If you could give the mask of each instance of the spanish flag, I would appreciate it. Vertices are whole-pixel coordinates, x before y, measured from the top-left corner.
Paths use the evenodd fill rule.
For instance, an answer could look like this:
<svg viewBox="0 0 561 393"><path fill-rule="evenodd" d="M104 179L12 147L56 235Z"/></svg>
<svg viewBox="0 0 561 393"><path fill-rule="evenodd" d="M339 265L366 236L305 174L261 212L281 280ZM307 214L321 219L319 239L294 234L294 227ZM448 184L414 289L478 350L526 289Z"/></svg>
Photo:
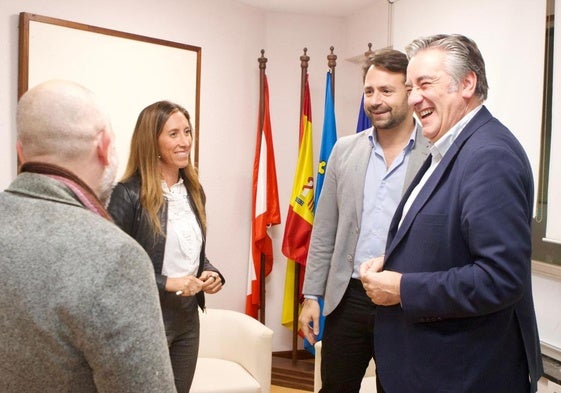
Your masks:
<svg viewBox="0 0 561 393"><path fill-rule="evenodd" d="M306 74L304 90L304 95L300 125L298 159L286 222L282 246L282 252L288 259L285 280L284 296L281 323L288 328L292 328L294 309L295 275L296 263L300 264L300 272L298 286L298 294L300 298L304 273L314 216L314 180L312 120L310 94L307 74Z"/></svg>
<svg viewBox="0 0 561 393"><path fill-rule="evenodd" d="M246 313L256 319L261 306L260 297L261 282L260 284L261 264L265 262L265 276L271 272L273 263L273 252L272 241L267 231L268 227L281 223L273 143L270 119L268 85L266 76L263 77L263 100L264 104L262 124L258 124L254 163L253 169L252 206L252 227L250 253L248 272L248 283L246 297Z"/></svg>

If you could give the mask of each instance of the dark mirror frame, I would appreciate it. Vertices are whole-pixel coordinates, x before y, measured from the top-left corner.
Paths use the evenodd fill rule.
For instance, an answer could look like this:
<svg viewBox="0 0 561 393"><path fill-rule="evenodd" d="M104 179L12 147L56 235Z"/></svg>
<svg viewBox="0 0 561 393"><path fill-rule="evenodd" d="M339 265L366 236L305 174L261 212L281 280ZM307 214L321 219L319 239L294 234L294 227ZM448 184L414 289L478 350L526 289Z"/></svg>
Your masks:
<svg viewBox="0 0 561 393"><path fill-rule="evenodd" d="M539 176L540 181L536 188L537 198L537 217L534 218L532 231L533 241L532 247L533 251L532 256L533 260L555 265L561 266L561 245L544 240L546 236L548 193L549 168L551 151L552 102L553 92L553 54L554 32L554 14L547 17L546 32L546 48L544 68L544 89L543 98L544 106L542 118L541 143L540 171Z"/></svg>

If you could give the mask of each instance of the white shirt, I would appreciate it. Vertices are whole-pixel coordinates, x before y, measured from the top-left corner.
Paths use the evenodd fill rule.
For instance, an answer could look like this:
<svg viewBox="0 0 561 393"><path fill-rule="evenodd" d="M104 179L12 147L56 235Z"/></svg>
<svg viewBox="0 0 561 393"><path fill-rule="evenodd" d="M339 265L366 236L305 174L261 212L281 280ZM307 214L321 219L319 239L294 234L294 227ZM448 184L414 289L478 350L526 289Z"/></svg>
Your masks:
<svg viewBox="0 0 561 393"><path fill-rule="evenodd" d="M187 191L183 183L183 179L179 179L178 182L170 187L162 180L162 186L164 197L167 201L168 205L167 232L166 234L165 251L163 260L162 275L170 277L178 277L186 275L196 275L199 265L200 255L202 244L202 232L196 216L191 208L188 197Z"/></svg>

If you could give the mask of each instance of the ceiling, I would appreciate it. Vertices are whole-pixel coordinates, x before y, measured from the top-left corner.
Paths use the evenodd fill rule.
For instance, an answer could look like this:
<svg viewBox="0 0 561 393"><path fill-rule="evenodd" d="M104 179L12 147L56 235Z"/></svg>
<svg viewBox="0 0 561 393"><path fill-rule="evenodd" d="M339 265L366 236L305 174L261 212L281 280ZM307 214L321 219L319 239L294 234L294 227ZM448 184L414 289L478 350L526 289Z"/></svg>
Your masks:
<svg viewBox="0 0 561 393"><path fill-rule="evenodd" d="M353 14L365 7L372 4L374 0L237 0L240 2L266 11L314 15L342 17L348 16ZM379 1L387 1L392 3L396 0L376 0Z"/></svg>

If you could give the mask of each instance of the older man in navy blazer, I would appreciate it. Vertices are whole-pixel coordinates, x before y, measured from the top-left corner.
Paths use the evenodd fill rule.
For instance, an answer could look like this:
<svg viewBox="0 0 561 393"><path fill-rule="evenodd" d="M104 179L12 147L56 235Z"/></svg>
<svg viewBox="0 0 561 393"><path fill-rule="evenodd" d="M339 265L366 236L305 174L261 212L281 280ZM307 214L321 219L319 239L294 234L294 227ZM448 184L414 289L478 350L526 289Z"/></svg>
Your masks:
<svg viewBox="0 0 561 393"><path fill-rule="evenodd" d="M423 134L432 142L431 155L412 183L398 207L390 228L385 256L368 261L361 268L361 279L368 295L378 307L374 332L378 374L387 393L460 392L481 393L524 393L537 391L537 381L543 373L531 285L531 225L533 201L533 184L531 168L524 150L510 131L491 115L483 104L488 89L483 58L475 43L462 35L439 35L415 40L406 48L410 60L407 72L407 83L410 90L409 103L423 124Z"/></svg>

